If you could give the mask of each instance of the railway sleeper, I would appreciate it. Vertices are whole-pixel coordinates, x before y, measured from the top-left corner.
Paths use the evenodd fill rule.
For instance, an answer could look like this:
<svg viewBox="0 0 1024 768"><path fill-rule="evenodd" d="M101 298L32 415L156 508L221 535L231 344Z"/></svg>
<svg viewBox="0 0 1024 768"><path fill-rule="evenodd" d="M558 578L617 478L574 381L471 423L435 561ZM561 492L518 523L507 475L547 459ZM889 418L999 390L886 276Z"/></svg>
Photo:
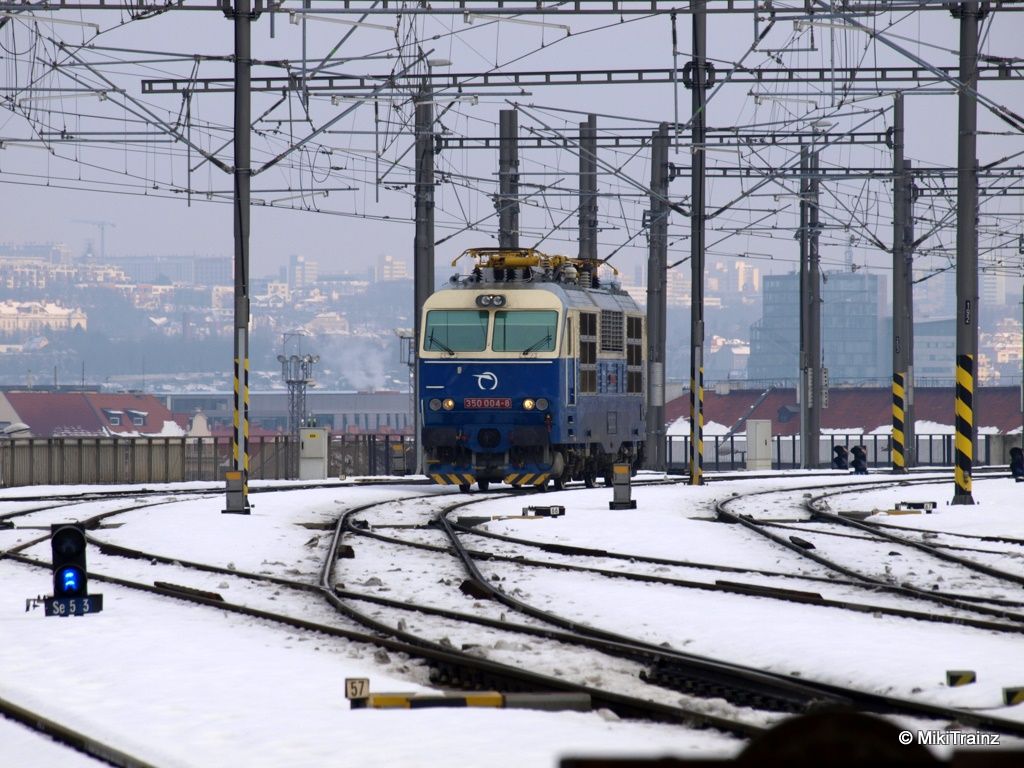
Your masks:
<svg viewBox="0 0 1024 768"><path fill-rule="evenodd" d="M734 705L779 712L796 713L805 712L813 702L800 695L781 695L776 690L764 690L757 682L752 682L746 687L734 680L724 678L711 672L700 671L684 668L668 659L659 659L647 670L641 671L640 677L644 682L702 698L721 698Z"/></svg>

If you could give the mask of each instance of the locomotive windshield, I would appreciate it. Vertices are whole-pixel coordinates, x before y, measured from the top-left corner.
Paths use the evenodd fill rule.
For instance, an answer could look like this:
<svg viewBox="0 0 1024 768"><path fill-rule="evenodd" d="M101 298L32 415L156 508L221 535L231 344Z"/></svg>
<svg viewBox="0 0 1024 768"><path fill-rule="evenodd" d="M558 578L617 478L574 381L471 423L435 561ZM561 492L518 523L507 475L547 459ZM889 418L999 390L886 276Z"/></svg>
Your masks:
<svg viewBox="0 0 1024 768"><path fill-rule="evenodd" d="M517 311L499 311L495 313L495 324L492 347L495 352L541 352L554 350L556 337L558 312L554 311L538 310L521 310Z"/></svg>
<svg viewBox="0 0 1024 768"><path fill-rule="evenodd" d="M486 348L488 321L488 312L475 310L434 310L427 313L424 343L424 350L445 352L449 353L482 351Z"/></svg>

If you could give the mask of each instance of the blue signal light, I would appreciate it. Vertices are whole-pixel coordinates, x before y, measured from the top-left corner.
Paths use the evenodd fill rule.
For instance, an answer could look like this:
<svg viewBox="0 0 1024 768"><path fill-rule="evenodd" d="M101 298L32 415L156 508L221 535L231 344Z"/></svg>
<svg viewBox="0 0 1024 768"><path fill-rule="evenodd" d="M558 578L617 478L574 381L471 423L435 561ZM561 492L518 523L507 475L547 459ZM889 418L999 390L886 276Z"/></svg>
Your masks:
<svg viewBox="0 0 1024 768"><path fill-rule="evenodd" d="M83 581L81 572L78 568L66 567L59 572L58 581L64 594L76 594L81 590Z"/></svg>

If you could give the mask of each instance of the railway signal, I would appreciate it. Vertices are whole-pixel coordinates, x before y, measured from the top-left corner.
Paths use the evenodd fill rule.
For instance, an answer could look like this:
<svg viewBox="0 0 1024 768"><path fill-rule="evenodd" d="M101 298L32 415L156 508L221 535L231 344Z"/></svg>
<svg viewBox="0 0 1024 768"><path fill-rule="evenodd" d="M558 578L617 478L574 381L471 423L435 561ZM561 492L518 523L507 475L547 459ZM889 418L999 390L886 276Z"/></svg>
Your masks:
<svg viewBox="0 0 1024 768"><path fill-rule="evenodd" d="M71 616L99 612L102 608L102 595L88 595L88 574L86 562L86 539L84 529L76 524L62 523L51 525L52 572L53 578L53 596L45 599L44 604L46 616Z"/></svg>

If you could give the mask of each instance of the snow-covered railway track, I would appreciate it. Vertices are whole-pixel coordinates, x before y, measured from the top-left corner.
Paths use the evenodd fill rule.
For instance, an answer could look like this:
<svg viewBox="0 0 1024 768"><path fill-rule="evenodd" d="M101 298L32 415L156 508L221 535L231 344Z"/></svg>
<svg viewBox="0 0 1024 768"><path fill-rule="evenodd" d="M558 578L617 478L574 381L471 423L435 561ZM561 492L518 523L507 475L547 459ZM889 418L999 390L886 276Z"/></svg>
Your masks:
<svg viewBox="0 0 1024 768"><path fill-rule="evenodd" d="M1020 576L953 555L920 542L915 542L864 523L827 512L822 507L822 501L847 493L861 493L891 486L924 485L935 481L922 478L895 478L888 480L832 488L827 494L811 495L821 487L794 488L758 492L732 497L716 504L716 512L720 520L739 525L825 568L876 590L942 605L955 611L951 616L982 615L1024 628L1024 613L1013 609L1020 607L1020 588L1024 581ZM868 535L856 543L867 547L858 560L882 564L881 571L850 562L849 547L840 555L832 555L829 544L837 528L844 531L851 527ZM755 500L762 506L770 495L777 498L794 497L788 508L799 517L782 522L775 516L760 517L755 514L733 512L729 507ZM910 577L918 577L918 571L930 577L931 585L926 589L892 573L895 563ZM799 527L800 536L788 536L772 533L771 528L788 528ZM921 559L912 559L903 551L893 551L894 543L921 553ZM939 588L944 582L953 585Z"/></svg>
<svg viewBox="0 0 1024 768"><path fill-rule="evenodd" d="M100 763L118 768L154 768L153 764L72 727L31 708L0 697L0 716L21 724L32 732L51 739L64 746L87 755Z"/></svg>
<svg viewBox="0 0 1024 768"><path fill-rule="evenodd" d="M670 687L687 694L712 695L729 699L736 705L759 706L793 711L816 701L855 703L868 709L931 718L954 719L962 723L997 728L1006 733L1024 734L1024 725L967 711L882 695L755 670L715 659L678 652L671 648L590 626L575 619L535 608L503 589L512 579L492 572L489 579L478 569L479 563L503 563L520 567L527 565L551 567L551 563L531 563L520 556L498 555L462 547L458 536L473 532L450 523L447 518L475 501L463 501L441 510L435 519L450 539L448 545L426 542L423 536L436 537L436 530L424 528L423 521L391 525L387 520L371 526L366 520L347 519L347 532L392 547L404 547L443 556L448 549L458 554L469 580L462 584L463 591L476 596L475 609L496 602L534 620L559 628L559 635L551 635L550 630L528 629L523 632L566 641L565 632L577 645L642 663L644 677L657 686ZM391 609L397 607L390 597L345 592L350 599L371 601ZM619 571L600 574L604 577L630 578L628 574ZM586 569L564 565L562 569L593 573L595 569ZM978 621L979 628L994 628L994 623ZM415 534L411 541L392 533ZM923 618L928 615L907 613L914 618Z"/></svg>
<svg viewBox="0 0 1024 768"><path fill-rule="evenodd" d="M434 682L473 689L492 688L507 692L568 692L589 694L595 708L604 708L620 716L714 728L748 738L763 730L750 722L620 693L535 672L462 651L438 641L434 630L419 634L388 625L353 606L362 599L335 588L332 572L339 555L340 521L318 578L287 578L266 573L247 572L222 564L192 561L104 541L93 532L88 537L98 548L98 555L91 560L90 578L94 581L137 590L294 627L304 633L321 634L368 646L371 656L374 648L383 653L382 663L389 664L388 652L430 667ZM431 494L388 499L359 506L349 513L367 512L375 507L418 501L432 504ZM309 596L309 604L289 595L289 605L303 604L301 611L286 613L275 609L272 601L285 590ZM137 574L130 578L110 575L117 562L143 561L153 581L139 580L138 565L121 567L125 571ZM10 560L39 568L49 568L48 562L10 551ZM524 636L513 628L494 626L496 637L512 646L509 636ZM406 605L405 612L423 613L419 605ZM42 542L37 539L18 548L24 549ZM454 613L447 617L449 624L458 617Z"/></svg>

